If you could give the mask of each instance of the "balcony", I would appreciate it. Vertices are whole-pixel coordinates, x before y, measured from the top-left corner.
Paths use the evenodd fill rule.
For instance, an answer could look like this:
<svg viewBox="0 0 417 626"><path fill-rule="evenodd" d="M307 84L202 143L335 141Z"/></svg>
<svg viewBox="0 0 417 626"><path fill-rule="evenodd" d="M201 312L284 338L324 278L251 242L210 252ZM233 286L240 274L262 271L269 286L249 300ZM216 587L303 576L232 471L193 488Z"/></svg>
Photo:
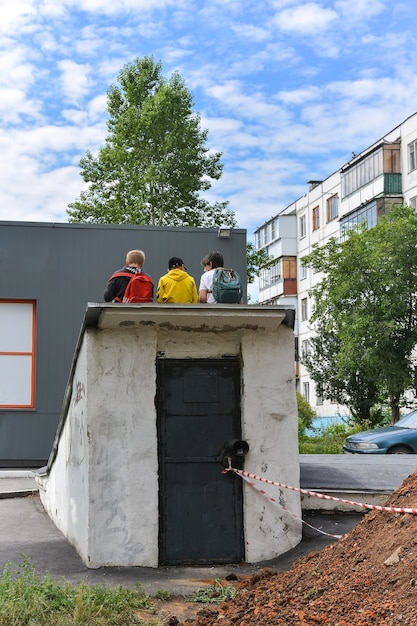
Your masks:
<svg viewBox="0 0 417 626"><path fill-rule="evenodd" d="M384 173L384 194L402 194L402 178L400 173Z"/></svg>
<svg viewBox="0 0 417 626"><path fill-rule="evenodd" d="M295 295L297 294L297 279L295 278L284 278L283 281L283 294L284 296Z"/></svg>

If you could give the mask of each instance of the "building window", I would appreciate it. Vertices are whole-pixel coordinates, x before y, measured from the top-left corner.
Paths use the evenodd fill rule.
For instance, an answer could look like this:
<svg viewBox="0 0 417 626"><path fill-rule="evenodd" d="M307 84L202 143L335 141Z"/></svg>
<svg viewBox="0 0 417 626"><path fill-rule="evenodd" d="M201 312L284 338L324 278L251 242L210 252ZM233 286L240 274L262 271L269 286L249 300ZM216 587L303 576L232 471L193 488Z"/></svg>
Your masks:
<svg viewBox="0 0 417 626"><path fill-rule="evenodd" d="M301 319L302 321L306 321L308 319L308 315L307 298L303 298L301 301Z"/></svg>
<svg viewBox="0 0 417 626"><path fill-rule="evenodd" d="M309 340L303 340L302 343L302 357L307 357L310 351L310 345Z"/></svg>
<svg viewBox="0 0 417 626"><path fill-rule="evenodd" d="M278 236L278 220L277 218L273 220L271 224L271 240L274 241Z"/></svg>
<svg viewBox="0 0 417 626"><path fill-rule="evenodd" d="M281 272L282 278L287 279L297 279L297 265L295 257L283 257L281 261L282 268Z"/></svg>
<svg viewBox="0 0 417 626"><path fill-rule="evenodd" d="M263 248L279 237L279 223L277 217L266 224L262 227L255 233L256 247L259 249Z"/></svg>
<svg viewBox="0 0 417 626"><path fill-rule="evenodd" d="M274 265L268 268L260 270L259 281L259 287L261 290L270 287L275 284L281 280L281 262L279 259Z"/></svg>
<svg viewBox="0 0 417 626"><path fill-rule="evenodd" d="M317 206L313 208L312 213L313 231L318 230L320 227L320 215L319 206Z"/></svg>
<svg viewBox="0 0 417 626"><path fill-rule="evenodd" d="M300 239L305 237L307 233L306 230L306 215L302 215L299 219L299 235Z"/></svg>
<svg viewBox="0 0 417 626"><path fill-rule="evenodd" d="M342 199L376 179L384 173L401 173L400 152L400 145L396 143L394 144L385 144L369 155L357 163L351 166L342 173L341 183L342 191ZM411 163L411 149L413 152L414 168L417 167L416 160L415 144L409 144L409 166Z"/></svg>
<svg viewBox="0 0 417 626"><path fill-rule="evenodd" d="M383 174L383 150L381 148L372 153L342 174L342 198L346 197L358 189L374 180Z"/></svg>
<svg viewBox="0 0 417 626"><path fill-rule="evenodd" d="M383 169L384 173L401 173L400 148L398 144L391 145L385 145L383 148L383 161L384 159Z"/></svg>
<svg viewBox="0 0 417 626"><path fill-rule="evenodd" d="M347 237L349 229L364 225L367 229L370 229L377 224L382 216L386 214L387 208L393 205L400 205L402 201L401 198L386 196L384 197L375 199L344 216L340 221L340 239L343 240ZM410 206L417 208L412 202L413 198L410 201Z"/></svg>
<svg viewBox="0 0 417 626"><path fill-rule="evenodd" d="M257 248L259 249L263 248L266 244L266 236L265 227L263 227L257 232L256 236L256 240Z"/></svg>
<svg viewBox="0 0 417 626"><path fill-rule="evenodd" d="M413 171L413 170L417 169L417 140L408 145L408 158L409 162L408 163L409 171Z"/></svg>
<svg viewBox="0 0 417 626"><path fill-rule="evenodd" d="M410 206L415 209L417 209L417 196L412 197L414 198L410 198L409 206Z"/></svg>
<svg viewBox="0 0 417 626"><path fill-rule="evenodd" d="M305 399L309 402L310 400L310 386L308 382L304 382L303 385L303 395Z"/></svg>
<svg viewBox="0 0 417 626"><path fill-rule="evenodd" d="M300 261L300 280L306 279L307 277L307 266L302 263L302 258Z"/></svg>
<svg viewBox="0 0 417 626"><path fill-rule="evenodd" d="M290 279L296 280L297 276L297 263L295 257L283 257L276 262L273 266L260 270L259 281L259 288L262 290L277 284L283 280Z"/></svg>
<svg viewBox="0 0 417 626"><path fill-rule="evenodd" d="M363 225L368 229L369 229L376 225L378 218L378 205L376 200L371 201L371 202L360 207L356 210L341 219L340 226L341 236L344 238L347 234L347 232L353 228Z"/></svg>
<svg viewBox="0 0 417 626"><path fill-rule="evenodd" d="M34 407L35 387L35 344L36 322L36 309L34 301L22 301L0 300L0 408L13 408L17 409Z"/></svg>
<svg viewBox="0 0 417 626"><path fill-rule="evenodd" d="M327 222L329 222L338 217L338 197L339 196L335 195L327 199Z"/></svg>

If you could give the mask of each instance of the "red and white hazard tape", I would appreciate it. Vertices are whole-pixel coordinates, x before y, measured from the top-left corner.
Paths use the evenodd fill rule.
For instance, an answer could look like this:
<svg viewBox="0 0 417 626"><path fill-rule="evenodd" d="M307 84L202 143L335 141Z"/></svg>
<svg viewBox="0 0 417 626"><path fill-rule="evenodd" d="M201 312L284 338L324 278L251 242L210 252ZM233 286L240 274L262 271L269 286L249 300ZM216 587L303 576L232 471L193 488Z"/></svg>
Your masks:
<svg viewBox="0 0 417 626"><path fill-rule="evenodd" d="M301 493L306 495L320 498L326 500L334 501L359 507L371 510L385 511L399 513L417 514L417 507L413 508L399 507L388 507L352 501L345 499L317 492L295 487L278 482L241 470L229 466L222 471L225 473L231 471L239 475L243 478L250 478L254 480L260 481L265 483Z"/></svg>
<svg viewBox="0 0 417 626"><path fill-rule="evenodd" d="M295 519L299 521L303 524L316 531L322 534L333 538L340 539L343 535L332 534L324 531L318 528L313 526L301 518L290 511L285 507L277 500L269 495L263 490L257 487L255 483L247 477L243 475L237 470L232 470L240 474L242 479L259 493L270 501L277 506L285 511Z"/></svg>

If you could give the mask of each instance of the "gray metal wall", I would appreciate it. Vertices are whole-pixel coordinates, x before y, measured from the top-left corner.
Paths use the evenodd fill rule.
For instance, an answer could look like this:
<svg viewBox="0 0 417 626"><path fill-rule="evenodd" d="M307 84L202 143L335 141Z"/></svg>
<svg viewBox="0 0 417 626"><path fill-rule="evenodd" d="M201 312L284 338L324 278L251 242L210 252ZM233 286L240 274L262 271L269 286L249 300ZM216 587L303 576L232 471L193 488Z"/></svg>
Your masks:
<svg viewBox="0 0 417 626"><path fill-rule="evenodd" d="M77 339L88 302L102 302L104 289L110 274L124 265L126 252L131 249L143 249L146 255L145 271L153 277L156 287L159 277L167 272L167 261L172 255L183 258L189 273L196 279L197 289L202 271L201 258L211 250L218 250L224 255L225 265L239 271L244 285L244 301L246 301L246 230L234 229L230 239L219 239L216 229L176 228L141 226L0 222L0 299L35 299L37 304L36 392L35 409L27 410L0 409L0 466L39 466L45 464L50 452L60 414L62 402Z"/></svg>

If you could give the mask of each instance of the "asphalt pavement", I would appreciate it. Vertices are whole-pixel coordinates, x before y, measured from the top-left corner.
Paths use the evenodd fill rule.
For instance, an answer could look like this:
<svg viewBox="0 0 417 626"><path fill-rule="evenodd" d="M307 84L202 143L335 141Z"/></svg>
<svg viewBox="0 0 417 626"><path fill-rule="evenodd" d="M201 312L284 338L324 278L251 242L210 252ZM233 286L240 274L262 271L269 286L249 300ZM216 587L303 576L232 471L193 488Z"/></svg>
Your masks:
<svg viewBox="0 0 417 626"><path fill-rule="evenodd" d="M245 576L255 574L265 566L279 571L287 571L298 558L322 549L338 539L334 536L347 534L362 518L364 511L352 512L338 512L314 510L303 510L303 537L299 545L285 554L263 563L230 565L209 567L165 567L155 568L133 567L111 567L90 569L85 566L75 549L56 527L42 506L33 472L29 470L0 470L0 520L1 524L0 565L1 571L8 562L14 569L29 559L39 574L49 573L55 581L63 578L71 583L85 582L91 584L122 585L129 588L139 583L146 592L152 595L161 590L176 595L190 596L197 588L206 586L216 579L225 579L228 575ZM363 456L331 455L303 455L300 461L302 488L316 490L336 489L340 491L354 489L371 493L373 489L389 492L400 486L405 477L417 470L417 455L385 457L378 460Z"/></svg>
<svg viewBox="0 0 417 626"><path fill-rule="evenodd" d="M391 493L401 485L405 478L417 470L417 455L392 455L343 454L339 455L300 455L300 483L302 488L330 491L338 491L343 490L351 492L355 491L372 494L377 493Z"/></svg>
<svg viewBox="0 0 417 626"><path fill-rule="evenodd" d="M232 573L238 577L256 574L264 567L270 567L278 571L287 571L296 559L314 551L321 550L324 546L338 540L322 534L314 529L306 526L303 532L303 539L297 547L283 555L272 560L255 564L244 564L207 567L164 567L156 568L134 567L109 567L94 569L87 568L74 548L56 527L43 508L38 495L9 497L0 500L1 537L0 550L0 566L2 571L7 562L13 565L13 569L29 559L39 574L49 573L55 581L64 579L72 583L85 582L91 584L120 585L127 587L132 587L139 583L147 594L154 595L158 590L167 591L174 595L190 596L197 589L208 585L217 579L222 580ZM308 513L306 519L311 525L323 531L333 534L344 534L354 527L361 518L361 514L330 514Z"/></svg>

